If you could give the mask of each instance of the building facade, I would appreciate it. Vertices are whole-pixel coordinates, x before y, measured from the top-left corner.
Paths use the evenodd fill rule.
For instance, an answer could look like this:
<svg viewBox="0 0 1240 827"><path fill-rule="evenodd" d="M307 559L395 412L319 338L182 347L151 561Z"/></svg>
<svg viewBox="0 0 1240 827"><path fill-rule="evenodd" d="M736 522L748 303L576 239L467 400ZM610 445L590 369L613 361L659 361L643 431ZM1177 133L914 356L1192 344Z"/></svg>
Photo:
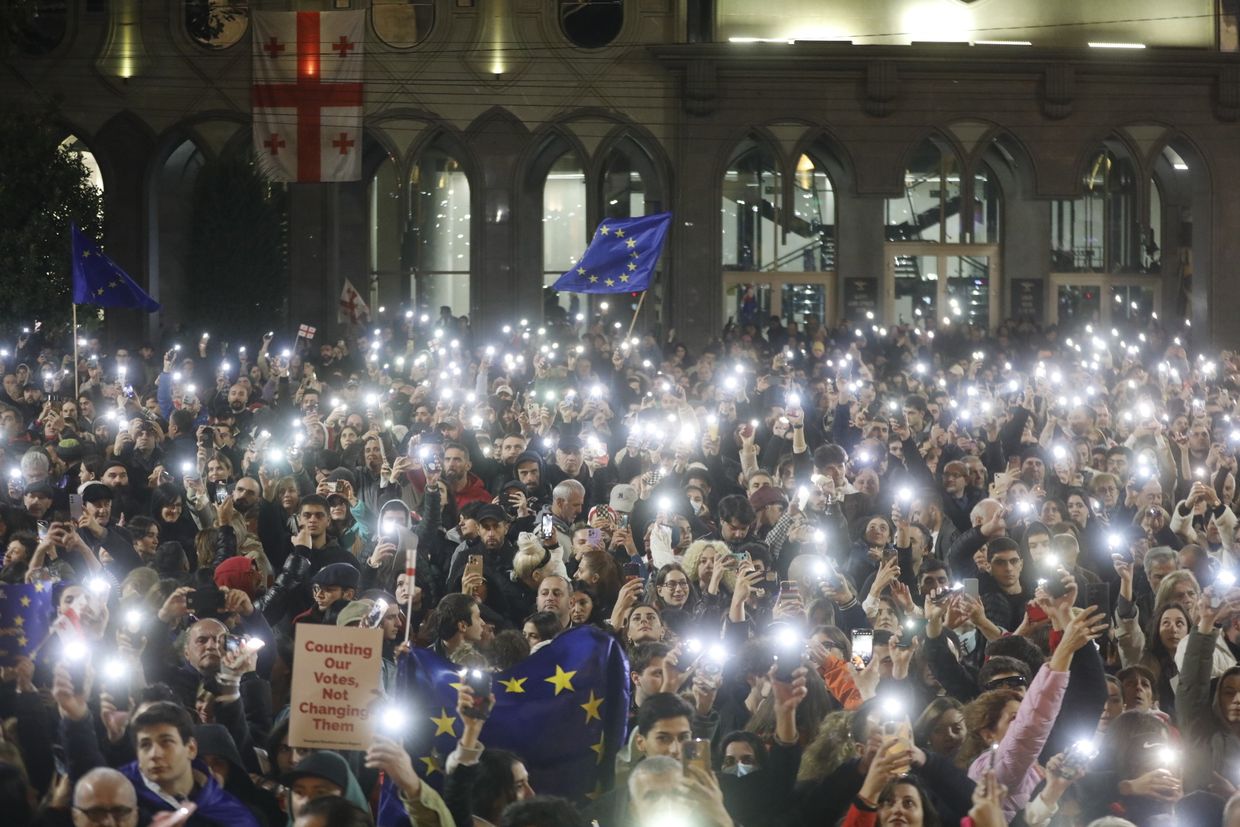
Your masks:
<svg viewBox="0 0 1240 827"><path fill-rule="evenodd" d="M272 313L287 324L332 319L345 278L385 308L447 306L484 326L543 315L557 303L572 313L601 309L597 298L551 294L544 288L574 263L599 220L669 209L675 216L657 282L642 312L692 343L706 340L730 319L753 320L773 314L792 320L989 325L1017 316L1044 323L1115 322L1157 314L1227 347L1240 344L1227 299L1240 284L1240 194L1240 62L1231 0L1187 0L1173 5L1082 0L1013 5L993 0L789 0L776 8L747 0L427 0L226 4L212 0L65 0L47 4L0 79L0 100L55 101L69 143L96 164L104 193L106 249L166 305L149 323L151 337L186 320L200 285L186 283L185 258L195 178L208 158L250 151L251 10L367 8L363 178L354 184L288 184L289 306ZM607 303L618 320L636 300L623 295Z"/></svg>

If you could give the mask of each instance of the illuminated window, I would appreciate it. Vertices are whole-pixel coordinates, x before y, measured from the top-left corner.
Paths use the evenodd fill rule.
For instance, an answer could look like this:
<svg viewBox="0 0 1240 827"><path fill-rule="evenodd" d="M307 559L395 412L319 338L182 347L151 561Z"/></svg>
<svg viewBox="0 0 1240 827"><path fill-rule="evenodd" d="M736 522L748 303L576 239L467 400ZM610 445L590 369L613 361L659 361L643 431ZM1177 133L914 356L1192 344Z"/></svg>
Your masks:
<svg viewBox="0 0 1240 827"><path fill-rule="evenodd" d="M586 179L581 163L574 153L568 152L560 156L552 165L545 179L543 189L543 256L544 286L549 287L565 272L576 264L587 244ZM575 309L572 304L579 300L576 294L562 294L557 301L567 309Z"/></svg>
<svg viewBox="0 0 1240 827"><path fill-rule="evenodd" d="M429 33L434 25L435 15L433 0L371 0L371 15L372 25L377 36L387 45L397 48L409 48L421 42Z"/></svg>
<svg viewBox="0 0 1240 827"><path fill-rule="evenodd" d="M800 155L791 182L791 194L784 191L784 177L776 167L776 158L767 146L748 141L729 165L724 177L721 200L723 259L725 269L748 271L768 270L810 272L833 270L835 249L835 197L832 183L826 172L807 155ZM791 199L791 212L785 208L788 195Z"/></svg>
<svg viewBox="0 0 1240 827"><path fill-rule="evenodd" d="M1057 200L1051 204L1052 269L1056 272L1133 272L1137 267L1140 235L1136 212L1136 180L1133 165L1125 155L1107 146L1092 157L1084 175L1082 195L1078 198Z"/></svg>
<svg viewBox="0 0 1240 827"><path fill-rule="evenodd" d="M958 243L964 240L961 235L962 185L961 167L954 151L933 139L927 139L915 150L905 171L903 195L886 201L886 225L887 239L891 241L928 241L942 243Z"/></svg>
<svg viewBox="0 0 1240 827"><path fill-rule="evenodd" d="M559 18L562 31L572 43L583 48L598 48L608 45L619 35L624 19L624 0L559 0Z"/></svg>
<svg viewBox="0 0 1240 827"><path fill-rule="evenodd" d="M431 148L422 152L411 171L410 194L409 236L405 248L416 282L418 305L428 308L451 307L455 315L468 314L470 305L471 233L471 190L468 177L459 161L445 150Z"/></svg>
<svg viewBox="0 0 1240 827"><path fill-rule="evenodd" d="M190 37L201 46L212 49L223 49L238 43L245 34L249 25L249 0L183 0L185 28Z"/></svg>

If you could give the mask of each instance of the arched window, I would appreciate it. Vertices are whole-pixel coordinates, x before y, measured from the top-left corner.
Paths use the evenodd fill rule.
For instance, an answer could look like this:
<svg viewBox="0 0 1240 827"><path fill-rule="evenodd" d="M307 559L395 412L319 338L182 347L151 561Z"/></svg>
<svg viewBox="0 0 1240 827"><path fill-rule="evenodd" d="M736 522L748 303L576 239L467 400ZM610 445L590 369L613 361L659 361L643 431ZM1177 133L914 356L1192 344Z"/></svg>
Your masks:
<svg viewBox="0 0 1240 827"><path fill-rule="evenodd" d="M184 22L188 34L197 44L210 49L223 49L238 43L245 34L249 25L249 0L183 0Z"/></svg>
<svg viewBox="0 0 1240 827"><path fill-rule="evenodd" d="M723 265L726 270L756 271L766 269L778 259L778 227L782 198L782 178L773 152L763 144L748 141L727 168L724 176L721 208L722 220Z"/></svg>
<svg viewBox="0 0 1240 827"><path fill-rule="evenodd" d="M152 188L152 217L150 285L163 304L160 320L169 324L185 323L188 317L195 316L191 285L192 267L188 253L195 237L196 208L195 184L205 164L205 156L195 142L187 139L174 148L160 167Z"/></svg>
<svg viewBox="0 0 1240 827"><path fill-rule="evenodd" d="M624 0L559 0L559 18L562 31L572 43L583 48L598 48L608 45L619 35L624 19Z"/></svg>
<svg viewBox="0 0 1240 827"><path fill-rule="evenodd" d="M1133 270L1137 259L1136 210L1136 176L1132 163L1125 155L1105 146L1091 158L1083 179L1083 194L1077 198L1058 200L1051 204L1052 246L1053 269L1057 272L1123 272Z"/></svg>
<svg viewBox="0 0 1240 827"><path fill-rule="evenodd" d="M451 307L454 315L466 315L470 310L471 234L471 190L469 180L460 162L449 151L433 146L420 154L411 171L409 236L406 251L415 277L417 301L422 308Z"/></svg>
<svg viewBox="0 0 1240 827"><path fill-rule="evenodd" d="M435 19L435 9L433 0L371 0L371 22L377 36L387 45L396 48L409 48L421 42L431 32Z"/></svg>
<svg viewBox="0 0 1240 827"><path fill-rule="evenodd" d="M646 214L646 204L652 194L647 191L647 177L654 184L653 167L648 155L633 141L625 139L610 150L603 161L601 184L599 191L602 200L601 215L606 218L638 217Z"/></svg>
<svg viewBox="0 0 1240 827"><path fill-rule="evenodd" d="M886 200L885 222L888 252L884 286L884 318L890 323L917 324L932 329L941 325L963 324L986 328L998 320L999 296L996 280L999 265L997 244L1000 238L1000 194L996 177L986 163L978 161L969 173L954 148L947 140L933 136L920 143L913 152L904 171L903 194Z"/></svg>
<svg viewBox="0 0 1240 827"><path fill-rule="evenodd" d="M750 139L737 150L723 177L721 207L724 270L736 271L736 275L725 274L725 316L744 323L760 322L768 315L778 315L790 322L826 321L834 301L836 199L834 187L825 167L809 154L800 154L790 175L784 175L773 151L766 145Z"/></svg>
<svg viewBox="0 0 1240 827"><path fill-rule="evenodd" d="M64 39L68 24L68 3L64 0L34 0L36 1L16 5L17 10L11 23L14 41L22 53L33 56L45 55L56 49Z"/></svg>
<svg viewBox="0 0 1240 827"><path fill-rule="evenodd" d="M574 153L566 152L552 164L544 181L542 203L544 287L549 287L565 272L576 264L588 242L586 205L587 201L586 177L580 161ZM578 294L564 294L557 297L557 303L575 314Z"/></svg>
<svg viewBox="0 0 1240 827"><path fill-rule="evenodd" d="M1150 204L1149 223L1143 218L1139 178L1136 167L1125 145L1117 139L1108 139L1090 158L1083 173L1081 194L1077 198L1056 200L1050 204L1052 282L1055 293L1055 318L1060 326L1080 325L1091 322L1101 324L1148 315L1158 305L1157 286L1147 276L1161 271L1161 265L1150 253L1150 241L1157 252L1157 239L1162 230L1153 221L1161 222L1161 200ZM1156 186L1149 182L1152 191L1146 198L1157 199Z"/></svg>
<svg viewBox="0 0 1240 827"><path fill-rule="evenodd" d="M928 139L920 144L913 154L905 171L903 195L886 201L886 215L887 239L891 241L926 241L942 243L961 243L961 166L955 152L949 147L944 147L934 139Z"/></svg>
<svg viewBox="0 0 1240 827"><path fill-rule="evenodd" d="M104 186L102 174L93 152L81 141L76 136L70 135L61 142L60 148L67 153L81 162L87 171L91 183L102 196Z"/></svg>

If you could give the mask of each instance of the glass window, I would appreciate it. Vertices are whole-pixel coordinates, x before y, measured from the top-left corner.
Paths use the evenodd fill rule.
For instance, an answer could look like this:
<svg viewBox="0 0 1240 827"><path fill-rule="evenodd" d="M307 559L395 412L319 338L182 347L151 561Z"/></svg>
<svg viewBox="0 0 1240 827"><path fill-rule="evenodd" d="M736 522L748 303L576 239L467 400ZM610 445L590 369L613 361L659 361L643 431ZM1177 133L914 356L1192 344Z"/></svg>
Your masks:
<svg viewBox="0 0 1240 827"><path fill-rule="evenodd" d="M1149 320L1155 308L1154 295L1155 290L1151 287L1135 285L1115 285L1111 287L1112 296L1111 323L1114 324L1121 320L1132 322L1143 325Z"/></svg>
<svg viewBox="0 0 1240 827"><path fill-rule="evenodd" d="M834 270L836 245L835 229L836 205L833 184L826 172L808 155L800 155L792 182L792 212L787 215L784 209L783 177L778 171L774 154L763 145L750 142L737 155L725 173L721 206L723 259L724 269L746 271L822 272Z"/></svg>
<svg viewBox="0 0 1240 827"><path fill-rule="evenodd" d="M1100 320L1101 288L1097 285L1060 285L1058 289L1058 323L1061 328L1072 325L1081 325L1087 323L1096 323Z"/></svg>
<svg viewBox="0 0 1240 827"><path fill-rule="evenodd" d="M736 158L724 175L721 211L723 215L722 225L723 263L725 270L757 271L776 259L776 226L781 194L781 177L777 170L774 155L764 145L753 145Z"/></svg>
<svg viewBox="0 0 1240 827"><path fill-rule="evenodd" d="M893 241L928 241L942 243L961 243L961 174L959 162L951 149L942 149L936 141L928 139L915 150L906 170L903 196L886 200L886 215L887 239Z"/></svg>
<svg viewBox="0 0 1240 827"><path fill-rule="evenodd" d="M781 242L780 253L776 269L787 271L821 272L834 270L836 245L835 228L835 199L832 182L824 170L818 167L810 156L802 154L799 159L793 181L793 214Z"/></svg>
<svg viewBox="0 0 1240 827"><path fill-rule="evenodd" d="M826 290L822 284L784 284L781 289L781 314L785 322L796 322L803 325L812 318L821 324L826 314Z"/></svg>
<svg viewBox="0 0 1240 827"><path fill-rule="evenodd" d="M1140 235L1136 218L1135 192L1136 188L1132 163L1108 149L1104 149L1094 156L1086 172L1082 197L1070 200L1057 200L1051 204L1052 269L1057 272L1132 272L1137 259L1137 248Z"/></svg>
<svg viewBox="0 0 1240 827"><path fill-rule="evenodd" d="M1164 242L1164 234L1161 190L1156 181L1151 180L1149 188L1150 198L1150 215L1149 224L1142 243L1141 256L1141 272L1146 273L1160 273L1162 256L1161 247Z"/></svg>
<svg viewBox="0 0 1240 827"><path fill-rule="evenodd" d="M976 255L966 256L950 256L946 258L948 311L954 323L963 323L985 328L990 327L990 274L989 257Z"/></svg>
<svg viewBox="0 0 1240 827"><path fill-rule="evenodd" d="M973 243L999 243L1001 195L994 175L987 166L982 165L974 173L972 183L973 216L971 230Z"/></svg>
<svg viewBox="0 0 1240 827"><path fill-rule="evenodd" d="M576 264L587 245L586 182L581 163L573 153L564 153L551 167L544 182L543 193L543 256L544 286L549 287L565 272ZM574 312L580 299L577 294L565 294L556 298L560 305Z"/></svg>
<svg viewBox="0 0 1240 827"><path fill-rule="evenodd" d="M207 48L220 49L229 47L240 41L246 32L249 24L249 0L183 0L185 26L190 37L199 44Z"/></svg>
<svg viewBox="0 0 1240 827"><path fill-rule="evenodd" d="M434 24L435 14L433 0L371 0L371 22L377 36L387 45L398 48L406 48L411 47L422 41L429 33Z"/></svg>
<svg viewBox="0 0 1240 827"><path fill-rule="evenodd" d="M624 15L624 0L559 0L559 17L561 28L567 38L574 44L583 48L598 48L608 45L618 36L623 25Z"/></svg>
<svg viewBox="0 0 1240 827"><path fill-rule="evenodd" d="M86 169L91 183L99 193L103 194L103 180L101 170L93 153L75 136L71 135L63 140L60 145L61 149L81 162Z"/></svg>
<svg viewBox="0 0 1240 827"><path fill-rule="evenodd" d="M34 2L18 3L11 6L17 10L7 22L12 29L11 33L16 44L22 53L34 56L44 55L53 51L64 39L67 30L68 0L34 0Z"/></svg>
<svg viewBox="0 0 1240 827"><path fill-rule="evenodd" d="M627 154L619 151L612 151L604 164L601 193L603 202L602 207L603 216L607 218L618 218L637 217L645 215L646 192L641 173L635 168Z"/></svg>
<svg viewBox="0 0 1240 827"><path fill-rule="evenodd" d="M937 256L896 255L894 259L894 289L895 301L894 310L895 318L899 324L917 324L924 320L931 329L937 325L937 295L939 275L939 260Z"/></svg>
<svg viewBox="0 0 1240 827"><path fill-rule="evenodd" d="M744 283L727 288L728 300L725 304L725 315L729 317L725 322L733 321L742 326L753 324L763 326L771 314L771 285L760 283Z"/></svg>
<svg viewBox="0 0 1240 827"><path fill-rule="evenodd" d="M421 307L451 307L457 316L469 312L470 302L469 286L471 262L471 192L468 178L458 161L443 150L432 148L423 152L413 166L410 178L410 236L406 248L412 271L417 278L418 302Z"/></svg>

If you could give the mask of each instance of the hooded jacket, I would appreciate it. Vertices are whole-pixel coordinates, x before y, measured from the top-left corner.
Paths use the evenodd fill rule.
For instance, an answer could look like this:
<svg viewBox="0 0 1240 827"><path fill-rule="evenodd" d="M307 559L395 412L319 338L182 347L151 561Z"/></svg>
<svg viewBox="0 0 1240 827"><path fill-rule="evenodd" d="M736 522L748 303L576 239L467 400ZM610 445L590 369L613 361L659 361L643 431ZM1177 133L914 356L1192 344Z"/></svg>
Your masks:
<svg viewBox="0 0 1240 827"><path fill-rule="evenodd" d="M190 827L262 827L259 821L245 804L219 786L209 772L204 762L197 760L192 763L196 785L189 798L198 808L186 823ZM139 809L144 821L149 821L156 813L172 811L176 809L147 786L136 761L119 768L121 772L129 779L135 790Z"/></svg>

